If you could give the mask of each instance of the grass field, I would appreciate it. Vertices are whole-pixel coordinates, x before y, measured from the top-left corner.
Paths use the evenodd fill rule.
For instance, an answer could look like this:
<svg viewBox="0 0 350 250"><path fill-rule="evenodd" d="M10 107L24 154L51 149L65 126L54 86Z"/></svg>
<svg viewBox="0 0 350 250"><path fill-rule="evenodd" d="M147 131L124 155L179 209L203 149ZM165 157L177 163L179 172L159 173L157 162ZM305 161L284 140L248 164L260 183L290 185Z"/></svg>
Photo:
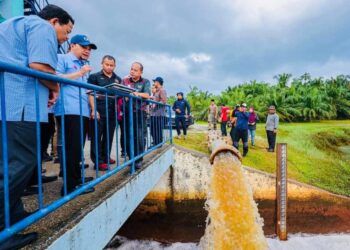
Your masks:
<svg viewBox="0 0 350 250"><path fill-rule="evenodd" d="M345 195L350 196L350 120L346 121L327 121L308 123L285 123L280 125L277 137L277 142L281 142L288 143L288 174L290 178L319 187L332 192ZM264 124L259 124L257 129L256 142L256 146L250 146L248 155L243 160L244 165L275 174L276 157L275 153L268 153L265 149L267 145ZM201 152L208 153L205 132L190 131L186 141L175 139L175 143ZM241 145L240 150L243 150Z"/></svg>

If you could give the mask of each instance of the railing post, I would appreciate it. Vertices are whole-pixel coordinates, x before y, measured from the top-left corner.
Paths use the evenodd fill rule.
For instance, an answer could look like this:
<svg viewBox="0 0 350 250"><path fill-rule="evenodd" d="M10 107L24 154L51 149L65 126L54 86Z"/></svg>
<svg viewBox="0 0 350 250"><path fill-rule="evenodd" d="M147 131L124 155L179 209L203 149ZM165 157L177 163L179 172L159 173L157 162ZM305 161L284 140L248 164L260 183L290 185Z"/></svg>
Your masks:
<svg viewBox="0 0 350 250"><path fill-rule="evenodd" d="M80 118L80 131L81 155L81 181L83 186L85 183L85 169L84 164L85 166L84 151L84 139L83 137L85 133L84 132L83 120L82 111L82 94L81 87L79 87L79 108Z"/></svg>
<svg viewBox="0 0 350 250"><path fill-rule="evenodd" d="M94 134L95 152L95 159L96 175L96 179L99 175L99 158L98 141L98 135L97 112L97 107L96 94L96 90L93 91L94 99L94 111L93 109L94 115Z"/></svg>
<svg viewBox="0 0 350 250"><path fill-rule="evenodd" d="M116 152L116 166L119 166L119 140L120 142L119 135L119 131L118 114L118 109L119 109L117 96L114 96L114 110L115 114L116 132L116 148L115 146Z"/></svg>
<svg viewBox="0 0 350 250"><path fill-rule="evenodd" d="M108 110L109 106L108 99L108 93L105 93L105 101L106 117L106 127L107 141L106 139L107 145L107 164L108 172L110 169L110 152L109 135L110 137L109 132L109 114Z"/></svg>
<svg viewBox="0 0 350 250"><path fill-rule="evenodd" d="M42 179L41 160L41 132L40 121L39 94L39 85L38 80L36 80L35 87L35 99L36 119L36 134L37 154L37 164L38 184L38 199L39 209L42 209L43 207L42 183Z"/></svg>
<svg viewBox="0 0 350 250"><path fill-rule="evenodd" d="M67 183L66 158L65 138L65 114L64 110L61 110L62 114L61 112L61 155L58 157L62 157L60 159L60 166L63 173L63 192L65 197L67 194ZM64 103L64 88L62 88L62 84L60 84L60 94L61 102Z"/></svg>
<svg viewBox="0 0 350 250"><path fill-rule="evenodd" d="M173 144L172 128L172 117L171 112L171 108L170 106L168 107L169 109L168 113L169 117L169 125L170 139L170 144Z"/></svg>
<svg viewBox="0 0 350 250"><path fill-rule="evenodd" d="M5 228L11 227L10 226L10 216L9 195L9 174L8 163L7 132L7 127L6 116L5 91L4 72L0 72L0 78L1 110L2 132L2 142L3 166L3 178L4 200L4 208Z"/></svg>
<svg viewBox="0 0 350 250"><path fill-rule="evenodd" d="M276 187L277 209L277 220L276 224L277 228L277 234L280 240L287 240L287 204L288 200L287 185L287 143L277 143L277 153L276 155L277 159L276 164L277 162L276 171Z"/></svg>
<svg viewBox="0 0 350 250"><path fill-rule="evenodd" d="M130 140L129 146L130 148L130 156L129 154L130 159L128 160L132 160L132 164L131 166L130 173L133 174L135 173L135 169L134 150L134 133L133 114L133 98L131 97L129 97L129 101L128 105L129 109L129 115L128 113L129 119L129 125L128 123L129 129L129 138L126 138Z"/></svg>

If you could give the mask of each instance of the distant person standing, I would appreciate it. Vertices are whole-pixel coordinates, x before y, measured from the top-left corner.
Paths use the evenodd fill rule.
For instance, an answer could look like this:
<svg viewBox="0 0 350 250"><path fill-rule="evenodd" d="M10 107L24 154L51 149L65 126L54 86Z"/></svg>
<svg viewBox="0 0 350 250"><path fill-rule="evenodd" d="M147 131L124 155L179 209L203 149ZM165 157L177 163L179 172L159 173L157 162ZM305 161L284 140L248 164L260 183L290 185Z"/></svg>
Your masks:
<svg viewBox="0 0 350 250"><path fill-rule="evenodd" d="M270 106L268 110L268 115L266 121L266 130L269 147L267 148L268 152L274 152L276 140L277 130L279 123L279 117L276 113L276 111L275 106Z"/></svg>
<svg viewBox="0 0 350 250"><path fill-rule="evenodd" d="M229 108L224 105L226 104L222 104L222 106L220 112L221 128L222 136L227 136L227 125L229 113L230 112Z"/></svg>
<svg viewBox="0 0 350 250"><path fill-rule="evenodd" d="M112 147L114 132L116 127L115 110L116 112L115 102L115 98L108 98L107 103L107 111L106 108L106 100L105 95L100 95L96 98L98 118L96 122L97 124L97 129L98 161L96 164L96 155L95 148L96 150L95 139L96 141L94 129L95 125L95 119L91 119L91 128L93 129L91 135L91 145L90 152L91 159L100 170L108 170L108 163L112 164L116 163L114 159L110 158L110 155ZM120 84L122 80L119 76L114 73L116 66L116 61L114 57L109 55L105 55L102 59L102 70L96 73L90 75L87 82L101 87L115 83ZM109 146L109 153L108 150L107 143ZM108 132L108 141L107 138L107 130ZM108 122L107 119L107 112L108 114ZM108 123L108 129L107 126L107 121Z"/></svg>
<svg viewBox="0 0 350 250"><path fill-rule="evenodd" d="M172 108L175 113L175 122L177 133L177 138L179 139L181 134L180 127L180 122L183 129L184 139L186 139L187 131L186 123L186 119L190 114L190 106L188 102L184 98L184 96L182 92L178 92L180 93L177 93L177 99L174 103Z"/></svg>
<svg viewBox="0 0 350 250"><path fill-rule="evenodd" d="M231 114L230 123L231 125L230 136L232 140L233 143L234 141L234 133L237 119L236 115L238 111L239 113L240 104L237 104L234 108Z"/></svg>
<svg viewBox="0 0 350 250"><path fill-rule="evenodd" d="M151 107L151 132L153 140L153 146L156 145L160 144L163 140L163 130L165 118L166 111L164 106L162 106L159 104L152 104ZM159 77L155 77L157 78L153 79L155 91L152 98L153 100L161 103L165 105L167 101L167 94L164 88L163 87L163 78Z"/></svg>
<svg viewBox="0 0 350 250"><path fill-rule="evenodd" d="M217 120L218 109L214 99L213 100L212 98L211 103L208 109L208 128L209 130L213 129L216 130L216 126Z"/></svg>
<svg viewBox="0 0 350 250"><path fill-rule="evenodd" d="M254 146L255 144L255 138L256 126L256 122L259 121L259 118L255 112L253 106L251 106L249 110L250 116L249 114L248 125L248 129L251 140L251 145Z"/></svg>
<svg viewBox="0 0 350 250"><path fill-rule="evenodd" d="M247 107L245 103L243 103L240 107L238 112L236 112L237 121L236 122L236 126L234 132L234 139L233 144L238 150L239 148L239 142L242 138L243 144L243 156L246 156L248 152L248 126L249 112L246 112Z"/></svg>

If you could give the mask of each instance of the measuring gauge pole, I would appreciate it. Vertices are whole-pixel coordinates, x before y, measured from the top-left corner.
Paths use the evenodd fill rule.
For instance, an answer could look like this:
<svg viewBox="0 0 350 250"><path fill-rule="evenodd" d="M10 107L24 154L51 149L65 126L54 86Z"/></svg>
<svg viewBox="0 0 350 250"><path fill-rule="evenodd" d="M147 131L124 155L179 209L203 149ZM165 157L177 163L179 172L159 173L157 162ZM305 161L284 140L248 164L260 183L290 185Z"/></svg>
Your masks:
<svg viewBox="0 0 350 250"><path fill-rule="evenodd" d="M276 165L277 163L276 170L276 187L277 209L277 224L276 222L277 230L277 234L280 240L287 240L287 205L288 201L287 184L287 143L277 143L277 152L276 156L277 158Z"/></svg>

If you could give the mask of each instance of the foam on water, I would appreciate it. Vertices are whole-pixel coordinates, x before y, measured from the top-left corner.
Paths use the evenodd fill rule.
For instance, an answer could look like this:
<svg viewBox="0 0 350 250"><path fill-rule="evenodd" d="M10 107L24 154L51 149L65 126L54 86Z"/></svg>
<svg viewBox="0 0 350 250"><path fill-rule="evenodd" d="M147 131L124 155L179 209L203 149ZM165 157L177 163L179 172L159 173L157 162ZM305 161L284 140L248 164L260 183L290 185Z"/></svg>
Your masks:
<svg viewBox="0 0 350 250"><path fill-rule="evenodd" d="M239 160L234 157L231 153L219 153L215 158L211 173L211 177L209 190L206 205L208 212L207 226L204 237L201 240L200 246L204 249L226 250L230 250L234 249L239 250L253 250L268 249L267 242L262 229L263 222L258 212L257 206L253 199L252 191L244 174Z"/></svg>
<svg viewBox="0 0 350 250"><path fill-rule="evenodd" d="M270 250L345 250L350 249L350 234L319 235L294 234L296 235L289 235L288 241L280 241L277 239L267 238L268 246ZM174 243L169 245L165 245L161 243L153 241L129 240L123 237L117 236L118 241L121 243L121 246L116 249L121 250L200 250L201 248L198 244L194 243Z"/></svg>

